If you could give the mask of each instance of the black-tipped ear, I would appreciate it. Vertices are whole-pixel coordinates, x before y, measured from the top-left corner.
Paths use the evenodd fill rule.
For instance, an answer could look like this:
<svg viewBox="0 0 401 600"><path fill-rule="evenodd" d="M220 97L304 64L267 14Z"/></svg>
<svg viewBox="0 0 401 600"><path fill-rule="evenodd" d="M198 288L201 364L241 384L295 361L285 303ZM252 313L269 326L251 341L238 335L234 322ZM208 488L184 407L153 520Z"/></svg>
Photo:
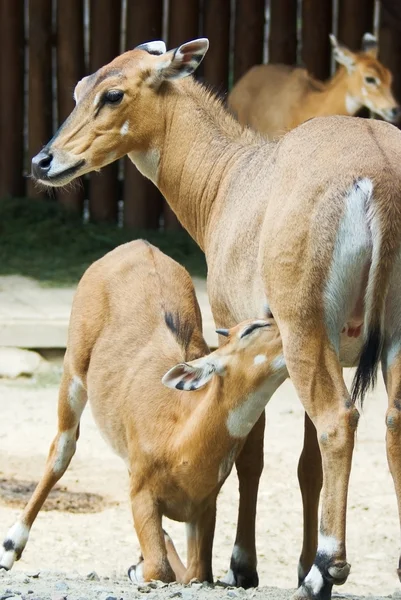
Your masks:
<svg viewBox="0 0 401 600"><path fill-rule="evenodd" d="M225 337L228 337L229 335L229 330L225 328L219 328L221 329L216 329L216 333Z"/></svg>
<svg viewBox="0 0 401 600"><path fill-rule="evenodd" d="M158 40L156 41L152 41L141 44L134 49L136 49L143 50L153 55L160 55L165 54L167 50L164 41Z"/></svg>

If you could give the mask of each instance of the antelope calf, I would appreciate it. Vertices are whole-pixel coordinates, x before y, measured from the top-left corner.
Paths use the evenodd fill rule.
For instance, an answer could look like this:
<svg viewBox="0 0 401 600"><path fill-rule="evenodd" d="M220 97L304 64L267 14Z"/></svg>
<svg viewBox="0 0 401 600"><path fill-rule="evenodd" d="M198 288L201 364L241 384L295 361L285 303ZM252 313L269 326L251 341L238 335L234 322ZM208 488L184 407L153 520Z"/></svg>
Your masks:
<svg viewBox="0 0 401 600"><path fill-rule="evenodd" d="M355 115L363 106L392 123L398 120L400 110L391 92L392 75L377 59L378 46L375 37L367 33L363 37L362 50L358 53L354 53L338 43L334 36L330 35L335 60L342 66L331 79L324 83L313 78L305 69L279 65L258 65L249 70L235 85L228 98L228 106L241 124L249 126L273 139L282 135L312 117L334 115Z"/></svg>
<svg viewBox="0 0 401 600"><path fill-rule="evenodd" d="M201 315L191 280L185 269L146 242L136 241L119 247L92 265L83 276L74 299L58 407L58 432L51 446L45 472L21 517L10 529L3 544L0 567L9 569L22 554L31 527L50 490L65 472L75 451L81 415L88 399L99 428L114 450L126 463L130 478L130 492L134 522L144 560L130 570L130 578L138 582L156 579L168 582L177 578L187 583L191 578L212 581L212 549L217 495L233 464L249 432L262 413L269 397L286 377L280 336L273 320L248 321L221 333L228 336L227 343L218 350L209 354L202 333ZM187 523L188 541L188 569L184 568L162 528L162 515Z"/></svg>

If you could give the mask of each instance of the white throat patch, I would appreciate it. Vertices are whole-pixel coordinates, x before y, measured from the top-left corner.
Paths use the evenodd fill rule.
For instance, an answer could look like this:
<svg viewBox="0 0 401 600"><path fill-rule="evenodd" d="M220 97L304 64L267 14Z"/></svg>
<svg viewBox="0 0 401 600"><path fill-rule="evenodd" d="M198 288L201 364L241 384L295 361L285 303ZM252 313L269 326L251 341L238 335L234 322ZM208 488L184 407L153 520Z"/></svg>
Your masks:
<svg viewBox="0 0 401 600"><path fill-rule="evenodd" d="M158 170L160 159L160 153L157 149L153 149L146 152L130 152L128 155L130 159L135 165L142 174L153 182L157 185L158 174Z"/></svg>

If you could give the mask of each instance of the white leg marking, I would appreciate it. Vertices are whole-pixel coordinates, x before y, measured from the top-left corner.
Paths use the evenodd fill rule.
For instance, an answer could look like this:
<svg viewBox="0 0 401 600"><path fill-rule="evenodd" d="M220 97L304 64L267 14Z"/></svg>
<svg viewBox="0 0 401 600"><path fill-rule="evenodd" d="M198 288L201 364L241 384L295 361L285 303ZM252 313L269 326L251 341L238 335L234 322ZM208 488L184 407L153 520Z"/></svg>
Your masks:
<svg viewBox="0 0 401 600"><path fill-rule="evenodd" d="M318 541L318 547L317 552L323 554L327 556L333 556L338 550L339 546L338 542L336 538L332 536L327 536L319 532Z"/></svg>
<svg viewBox="0 0 401 600"><path fill-rule="evenodd" d="M75 452L76 446L76 436L77 426L65 431L60 434L57 446L55 461L53 467L53 472L56 474L63 473L72 457Z"/></svg>
<svg viewBox="0 0 401 600"><path fill-rule="evenodd" d="M320 571L316 565L313 565L311 569L305 579L303 585L308 586L312 591L314 595L318 594L322 588L324 584L324 580L322 575Z"/></svg>
<svg viewBox="0 0 401 600"><path fill-rule="evenodd" d="M129 120L125 121L120 130L120 133L123 137L124 136L128 133L129 129Z"/></svg>
<svg viewBox="0 0 401 600"><path fill-rule="evenodd" d="M26 545L29 535L29 529L25 524L18 520L9 530L6 535L3 545L4 552L0 557L0 567L7 569L11 569L15 561L18 559Z"/></svg>
<svg viewBox="0 0 401 600"><path fill-rule="evenodd" d="M353 185L346 200L344 214L338 228L329 274L324 293L325 319L330 341L339 352L340 336L341 330L356 302L362 283L363 270L370 258L372 247L368 213L369 203L373 189L372 181L366 178Z"/></svg>
<svg viewBox="0 0 401 600"><path fill-rule="evenodd" d="M145 582L143 574L143 565L144 561L142 561L136 565L131 567L129 570L129 577L134 584L142 584Z"/></svg>
<svg viewBox="0 0 401 600"><path fill-rule="evenodd" d="M86 403L86 391L81 380L78 376L74 375L71 381L68 392L68 401L71 408L79 420Z"/></svg>
<svg viewBox="0 0 401 600"><path fill-rule="evenodd" d="M230 568L225 576L222 580L222 582L230 586L235 586L236 584L235 578L232 569Z"/></svg>

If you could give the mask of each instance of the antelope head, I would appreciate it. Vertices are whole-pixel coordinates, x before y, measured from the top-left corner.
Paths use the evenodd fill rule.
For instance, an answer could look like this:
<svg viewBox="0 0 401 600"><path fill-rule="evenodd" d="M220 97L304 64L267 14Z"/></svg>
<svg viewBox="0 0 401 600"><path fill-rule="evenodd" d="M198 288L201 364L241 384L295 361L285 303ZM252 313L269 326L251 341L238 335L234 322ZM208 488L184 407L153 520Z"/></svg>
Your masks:
<svg viewBox="0 0 401 600"><path fill-rule="evenodd" d="M232 396L238 396L239 389L243 398L257 389L270 378L277 380L277 387L286 378L287 373L283 356L281 338L276 322L272 319L266 320L253 320L245 321L228 330L218 330L223 335L227 337L227 342L209 355L186 363L180 363L168 371L161 380L167 387L190 391L202 388L215 376L224 377L234 392Z"/></svg>
<svg viewBox="0 0 401 600"><path fill-rule="evenodd" d="M127 154L133 153L138 167L147 176L154 179L159 157L153 152L152 144L165 125L162 116L164 103L173 87L180 85L175 81L193 73L203 58L208 48L208 39L202 38L184 44L168 53L163 41L149 42L121 55L93 74L82 79L74 90L75 108L53 138L32 160L32 176L47 186L63 186L84 173L97 170Z"/></svg>
<svg viewBox="0 0 401 600"><path fill-rule="evenodd" d="M330 35L334 58L337 62L345 67L348 77L347 101L350 107L350 113L356 112L360 107L364 106L387 121L392 122L397 122L400 116L401 111L391 91L392 76L389 70L383 66L377 58L378 50L378 44L376 39L371 33L366 33L363 37L362 48L360 52L354 53L344 46L339 44L334 35ZM351 110L354 104L356 110Z"/></svg>

